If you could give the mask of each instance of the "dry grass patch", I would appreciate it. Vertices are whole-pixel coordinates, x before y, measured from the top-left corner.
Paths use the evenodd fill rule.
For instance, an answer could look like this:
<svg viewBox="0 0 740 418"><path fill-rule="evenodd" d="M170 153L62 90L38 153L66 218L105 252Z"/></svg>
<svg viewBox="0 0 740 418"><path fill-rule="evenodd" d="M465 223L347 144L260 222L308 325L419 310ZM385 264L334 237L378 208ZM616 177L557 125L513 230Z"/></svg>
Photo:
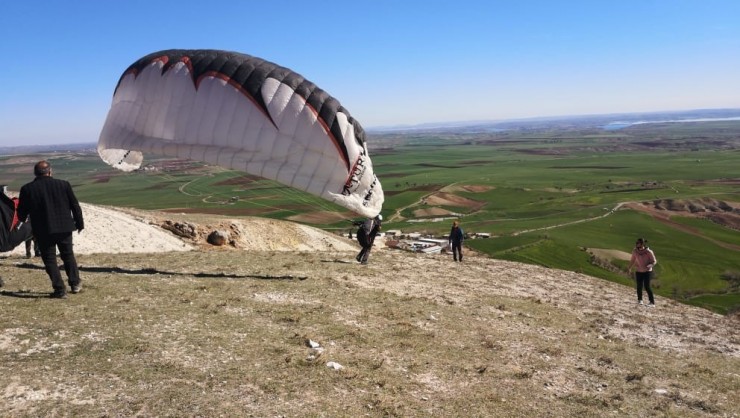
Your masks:
<svg viewBox="0 0 740 418"><path fill-rule="evenodd" d="M464 264L452 264L447 258L383 251L374 252L368 267L353 263L354 253L197 251L187 253L80 255L84 292L60 301L44 297L51 288L39 261L2 260L0 273L7 282L0 295L3 322L0 326L0 416L574 416L663 414L686 416L738 414L740 353L737 343L737 322L702 310L665 302L656 310L634 311L632 290L581 275L471 256ZM712 328L710 336L698 324ZM342 368L326 367L332 361Z"/></svg>

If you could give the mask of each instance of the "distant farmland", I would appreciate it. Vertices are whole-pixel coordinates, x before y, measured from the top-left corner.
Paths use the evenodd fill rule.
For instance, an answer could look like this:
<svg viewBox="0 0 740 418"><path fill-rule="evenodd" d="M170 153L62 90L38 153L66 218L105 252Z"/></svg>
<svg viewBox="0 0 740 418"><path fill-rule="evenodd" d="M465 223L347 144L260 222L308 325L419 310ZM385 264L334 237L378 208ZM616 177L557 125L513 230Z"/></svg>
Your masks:
<svg viewBox="0 0 740 418"><path fill-rule="evenodd" d="M390 134L371 136L368 142L374 167L386 193L384 228L443 235L449 231L449 222L434 222L435 217L460 217L466 233L490 232L492 239L466 240L466 246L493 257L581 272L631 286L625 271L626 261L607 254L629 252L636 236L648 238L659 259L655 284L658 294L725 313L740 308L740 289L736 277L740 276L740 121L638 125L616 131L596 131L591 128L523 130L480 133L440 132L410 135ZM93 152L42 155L53 161L56 175L72 181L80 199L91 203L171 211L260 216L305 222L332 231L345 231L354 215L329 202L264 179L195 162L152 158L147 171L120 173L102 163ZM30 164L41 156L0 157L0 174L14 191L29 179Z"/></svg>

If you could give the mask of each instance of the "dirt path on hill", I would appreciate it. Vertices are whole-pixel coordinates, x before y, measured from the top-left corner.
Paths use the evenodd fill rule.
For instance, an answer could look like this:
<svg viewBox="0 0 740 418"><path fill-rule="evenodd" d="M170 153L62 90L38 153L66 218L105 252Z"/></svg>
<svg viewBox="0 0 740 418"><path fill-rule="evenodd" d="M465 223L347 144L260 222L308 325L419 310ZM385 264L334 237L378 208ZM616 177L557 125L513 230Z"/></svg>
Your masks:
<svg viewBox="0 0 740 418"><path fill-rule="evenodd" d="M525 230L512 233L513 237L524 233L539 231L544 230L548 230L560 227L572 225L604 218L612 214L618 210L623 206L634 202L620 202L613 208L606 213L605 214L594 217L576 220L576 221L567 222L550 226Z"/></svg>

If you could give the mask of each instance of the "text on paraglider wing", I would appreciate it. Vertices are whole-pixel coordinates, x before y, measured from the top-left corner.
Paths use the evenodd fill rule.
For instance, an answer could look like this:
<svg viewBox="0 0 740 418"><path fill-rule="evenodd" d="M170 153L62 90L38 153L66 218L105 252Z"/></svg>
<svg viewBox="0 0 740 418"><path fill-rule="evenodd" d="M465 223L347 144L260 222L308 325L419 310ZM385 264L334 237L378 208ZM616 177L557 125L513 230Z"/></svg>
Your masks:
<svg viewBox="0 0 740 418"><path fill-rule="evenodd" d="M366 163L365 159L366 155L363 149L354 164L351 172L346 183L343 188L342 195L347 196L351 194L356 191L360 184L360 182L366 170Z"/></svg>
<svg viewBox="0 0 740 418"><path fill-rule="evenodd" d="M370 205L372 194L373 196L373 191L375 187L378 182L377 177L374 177L374 179L369 188L368 192L365 196L363 202L363 206L367 207L368 206Z"/></svg>

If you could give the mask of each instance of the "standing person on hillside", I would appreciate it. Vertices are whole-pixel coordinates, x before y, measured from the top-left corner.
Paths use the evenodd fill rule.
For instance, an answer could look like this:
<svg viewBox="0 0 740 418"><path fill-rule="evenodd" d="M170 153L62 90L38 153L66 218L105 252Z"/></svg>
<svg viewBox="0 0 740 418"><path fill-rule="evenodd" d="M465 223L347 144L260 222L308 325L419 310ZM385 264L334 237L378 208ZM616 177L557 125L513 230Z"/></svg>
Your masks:
<svg viewBox="0 0 740 418"><path fill-rule="evenodd" d="M378 214L373 221L373 227L371 230L369 235L370 247L366 253L365 257L366 261L370 251L374 245L374 241L376 237L380 231L382 226L382 215Z"/></svg>
<svg viewBox="0 0 740 418"><path fill-rule="evenodd" d="M61 275L56 258L56 251L58 247L72 293L78 293L81 289L81 282L77 265L73 250L73 242L72 233L75 229L80 233L84 228L83 216L79 203L72 190L70 183L66 181L52 178L52 168L48 162L41 160L34 167L35 180L22 187L20 191L18 213L20 220L30 216L34 236L38 243L42 259L53 286L52 298L66 298L66 287Z"/></svg>
<svg viewBox="0 0 740 418"><path fill-rule="evenodd" d="M23 242L31 238L32 234L31 224L20 222L17 215L17 198L12 198L7 195L6 185L0 185L0 252L7 252L11 251ZM4 280L0 276L0 287L4 287Z"/></svg>
<svg viewBox="0 0 740 418"><path fill-rule="evenodd" d="M382 219L382 215L378 214L375 218L367 218L364 222L358 223L360 227L356 234L358 241L362 248L360 252L356 257L356 260L362 264L367 264L368 260L375 238L381 229Z"/></svg>
<svg viewBox="0 0 740 418"><path fill-rule="evenodd" d="M652 250L647 247L647 241L642 238L638 238L636 242L635 247L632 252L630 263L628 269L631 276L633 267L636 269L635 277L638 300L638 304L643 305L642 295L643 285L647 292L649 300L649 307L655 307L654 296L650 284L652 277L652 273L653 267L658 263Z"/></svg>
<svg viewBox="0 0 740 418"><path fill-rule="evenodd" d="M25 218L18 218L17 211L18 199L9 197L6 193L5 186L2 186L2 193L0 193L0 229L0 252L9 252L25 241L29 240L32 236L32 229L30 224L22 222Z"/></svg>
<svg viewBox="0 0 740 418"><path fill-rule="evenodd" d="M453 253L453 260L457 262L462 262L463 258L462 249L462 244L464 240L464 234L463 230L460 226L458 221L454 221L452 225L450 233L448 238L449 244Z"/></svg>
<svg viewBox="0 0 740 418"><path fill-rule="evenodd" d="M357 231L355 232L355 236L357 240L361 247L361 251L357 254L356 259L360 263L364 255L368 246L369 241L368 240L369 233L372 227L372 218L366 218L365 220L359 221L354 221L353 225L358 227Z"/></svg>
<svg viewBox="0 0 740 418"><path fill-rule="evenodd" d="M13 218L11 230L14 232L22 231L23 227L20 225L20 221L17 215L17 208L19 204L19 197L12 197L11 199L14 205L15 214ZM33 257L32 249L35 250L35 255L38 256L40 255L38 248L38 245L35 244L35 241L31 235L29 239L28 238L25 242L26 257L29 258ZM31 229L30 223L26 226L27 228L27 233L31 234Z"/></svg>
<svg viewBox="0 0 740 418"><path fill-rule="evenodd" d="M39 251L38 245L33 237L32 237L25 242L26 258L31 258L35 256L38 257L40 256L40 249Z"/></svg>

